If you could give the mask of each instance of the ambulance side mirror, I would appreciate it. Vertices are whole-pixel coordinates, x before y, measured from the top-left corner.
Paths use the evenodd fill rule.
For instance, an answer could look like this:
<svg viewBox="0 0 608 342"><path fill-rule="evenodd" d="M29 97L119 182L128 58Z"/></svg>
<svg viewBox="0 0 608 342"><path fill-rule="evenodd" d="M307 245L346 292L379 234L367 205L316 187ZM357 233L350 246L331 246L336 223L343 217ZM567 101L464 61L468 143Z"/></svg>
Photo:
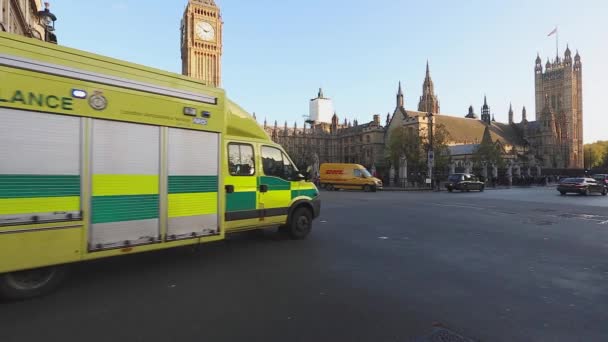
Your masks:
<svg viewBox="0 0 608 342"><path fill-rule="evenodd" d="M306 171L304 173L304 180L309 181L311 180L312 176L312 166L308 166L306 169Z"/></svg>

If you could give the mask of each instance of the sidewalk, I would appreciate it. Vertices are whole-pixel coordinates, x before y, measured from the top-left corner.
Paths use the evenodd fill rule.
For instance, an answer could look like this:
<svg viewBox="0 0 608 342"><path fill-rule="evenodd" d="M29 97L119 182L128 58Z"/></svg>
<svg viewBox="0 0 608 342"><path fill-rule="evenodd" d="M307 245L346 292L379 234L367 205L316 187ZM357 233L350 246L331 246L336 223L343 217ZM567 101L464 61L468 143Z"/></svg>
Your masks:
<svg viewBox="0 0 608 342"><path fill-rule="evenodd" d="M408 191L412 192L421 191L432 191L434 190L428 187L421 188L415 187L409 187L405 188L397 187L387 187L385 186L382 191L396 192L401 191Z"/></svg>
<svg viewBox="0 0 608 342"><path fill-rule="evenodd" d="M497 190L522 189L529 189L536 188L534 189L554 188L558 185L554 184L551 184L549 185L542 185L520 186L510 186L512 187L502 185L494 187L490 186L486 186L485 189L486 191ZM437 192L437 190L429 187L409 187L405 188L397 187L389 187L385 186L382 191L397 192L412 192L429 191L433 191ZM443 192L444 191L448 191L443 183L439 191Z"/></svg>

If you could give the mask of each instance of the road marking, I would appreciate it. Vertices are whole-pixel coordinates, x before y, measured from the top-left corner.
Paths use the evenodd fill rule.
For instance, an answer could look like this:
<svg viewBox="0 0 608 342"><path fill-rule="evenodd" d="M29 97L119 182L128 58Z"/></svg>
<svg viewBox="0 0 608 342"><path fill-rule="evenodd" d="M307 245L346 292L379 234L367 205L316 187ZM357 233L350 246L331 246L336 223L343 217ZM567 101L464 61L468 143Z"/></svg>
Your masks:
<svg viewBox="0 0 608 342"><path fill-rule="evenodd" d="M552 216L560 218L574 219L578 219L588 221L594 222L598 224L608 224L608 220L605 219L608 217L598 215L588 214L566 213L561 213L563 214L556 215L552 215Z"/></svg>
<svg viewBox="0 0 608 342"><path fill-rule="evenodd" d="M485 210L489 209L493 209L496 207L483 207L467 205L459 204L449 204L435 203L431 203L432 205L446 207L452 207L465 208L480 209Z"/></svg>
<svg viewBox="0 0 608 342"><path fill-rule="evenodd" d="M569 213L560 213L562 214L545 215L541 215L541 216L557 218L564 219L577 219L591 222L602 225L608 225L608 216L603 216L591 214ZM453 204L437 203L430 203L431 205L443 207L448 207L463 208L481 210L491 210L496 213L511 214L515 214L517 213L503 212L499 211L497 207L484 207L457 203Z"/></svg>

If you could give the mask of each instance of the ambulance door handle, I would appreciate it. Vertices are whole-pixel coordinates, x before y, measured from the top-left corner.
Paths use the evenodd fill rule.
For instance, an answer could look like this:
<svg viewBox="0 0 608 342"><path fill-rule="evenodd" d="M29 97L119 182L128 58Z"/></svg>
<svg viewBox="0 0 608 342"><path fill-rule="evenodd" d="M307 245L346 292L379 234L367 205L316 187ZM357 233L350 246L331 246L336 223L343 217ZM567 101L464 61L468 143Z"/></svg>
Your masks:
<svg viewBox="0 0 608 342"><path fill-rule="evenodd" d="M225 187L226 193L231 194L232 192L233 194L235 190L234 185L226 185Z"/></svg>
<svg viewBox="0 0 608 342"><path fill-rule="evenodd" d="M259 189L261 193L265 193L268 192L268 185L264 184L260 185Z"/></svg>

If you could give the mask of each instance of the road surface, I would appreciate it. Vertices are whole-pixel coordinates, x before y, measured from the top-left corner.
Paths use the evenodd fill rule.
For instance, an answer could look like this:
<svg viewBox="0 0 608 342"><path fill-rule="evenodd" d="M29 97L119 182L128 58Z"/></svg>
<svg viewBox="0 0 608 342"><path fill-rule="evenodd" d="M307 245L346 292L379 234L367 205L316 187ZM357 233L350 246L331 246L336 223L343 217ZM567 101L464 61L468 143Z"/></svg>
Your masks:
<svg viewBox="0 0 608 342"><path fill-rule="evenodd" d="M189 248L87 263L77 267L68 283L56 293L43 298L20 302L0 303L0 337L2 341L309 341L409 341L430 332L435 321L465 336L484 341L606 341L608 333L608 197L561 196L551 188L532 188L479 193L323 192L323 212L308 241L289 241L272 232L240 234L220 243L202 245L196 252Z"/></svg>

